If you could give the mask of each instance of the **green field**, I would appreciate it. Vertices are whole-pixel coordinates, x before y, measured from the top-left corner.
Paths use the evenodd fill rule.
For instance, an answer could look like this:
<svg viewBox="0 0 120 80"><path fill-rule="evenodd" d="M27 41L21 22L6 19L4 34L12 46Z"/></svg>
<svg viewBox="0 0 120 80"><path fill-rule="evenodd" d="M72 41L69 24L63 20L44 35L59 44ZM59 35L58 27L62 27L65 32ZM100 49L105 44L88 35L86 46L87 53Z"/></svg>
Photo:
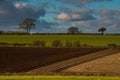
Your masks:
<svg viewBox="0 0 120 80"><path fill-rule="evenodd" d="M117 44L115 45L120 46L120 35L103 35L105 36L99 35L0 35L0 43L3 42L11 44L16 43L28 43L26 44L30 43L30 44L34 42L32 41L45 41L47 46L50 46L53 41L56 40L61 40L63 43L64 44L67 40L72 42L76 41L80 41L80 43L81 45L86 44L92 46L107 46L107 44Z"/></svg>
<svg viewBox="0 0 120 80"><path fill-rule="evenodd" d="M120 77L107 77L93 76L88 76L90 77L84 76L2 76L1 75L0 80L120 80Z"/></svg>

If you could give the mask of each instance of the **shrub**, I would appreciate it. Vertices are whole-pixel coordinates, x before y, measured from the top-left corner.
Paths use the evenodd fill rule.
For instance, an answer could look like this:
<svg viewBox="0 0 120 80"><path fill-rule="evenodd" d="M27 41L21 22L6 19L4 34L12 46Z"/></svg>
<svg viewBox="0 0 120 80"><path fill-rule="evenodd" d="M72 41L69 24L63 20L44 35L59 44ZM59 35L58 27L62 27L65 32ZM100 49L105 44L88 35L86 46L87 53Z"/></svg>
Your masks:
<svg viewBox="0 0 120 80"><path fill-rule="evenodd" d="M80 41L76 41L73 43L73 47L80 47L81 45L80 46Z"/></svg>
<svg viewBox="0 0 120 80"><path fill-rule="evenodd" d="M86 44L83 44L83 47L94 47L94 46Z"/></svg>
<svg viewBox="0 0 120 80"><path fill-rule="evenodd" d="M6 46L10 44L6 43L0 42L1 47L2 46Z"/></svg>
<svg viewBox="0 0 120 80"><path fill-rule="evenodd" d="M25 44L15 43L12 45L16 47L17 46L26 46L28 44Z"/></svg>
<svg viewBox="0 0 120 80"><path fill-rule="evenodd" d="M45 47L46 46L46 42L44 41L34 41L33 44L34 46Z"/></svg>
<svg viewBox="0 0 120 80"><path fill-rule="evenodd" d="M72 47L73 45L73 43L69 41L66 41L65 46L68 47Z"/></svg>
<svg viewBox="0 0 120 80"><path fill-rule="evenodd" d="M60 40L56 40L52 42L52 47L62 47L62 42Z"/></svg>
<svg viewBox="0 0 120 80"><path fill-rule="evenodd" d="M116 47L116 44L108 44L108 47Z"/></svg>

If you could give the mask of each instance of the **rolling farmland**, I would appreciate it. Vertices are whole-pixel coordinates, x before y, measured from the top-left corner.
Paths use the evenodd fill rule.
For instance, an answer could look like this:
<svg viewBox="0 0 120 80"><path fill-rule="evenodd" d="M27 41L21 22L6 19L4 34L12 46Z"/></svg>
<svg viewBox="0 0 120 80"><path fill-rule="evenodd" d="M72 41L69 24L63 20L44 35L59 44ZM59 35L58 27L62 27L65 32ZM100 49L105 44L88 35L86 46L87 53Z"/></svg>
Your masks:
<svg viewBox="0 0 120 80"><path fill-rule="evenodd" d="M0 0L0 80L120 80L120 0Z"/></svg>
<svg viewBox="0 0 120 80"><path fill-rule="evenodd" d="M23 75L97 75L97 73L94 72L94 73L80 72L81 70L78 72L73 73L75 69L77 66L77 70L79 70L78 66L83 66L82 64L86 63L93 60L99 59L105 62L107 58L105 57L107 56L114 54L117 54L120 50L119 45L120 47L120 35L103 35L105 36L99 35L0 35L0 43L5 43L12 44L16 43L23 44L33 44L34 41L45 41L46 43L46 47L37 47L31 46L27 47L21 46L22 47L12 46L0 46L0 74L3 75L10 75L14 74ZM68 41L74 42L75 41L79 41L81 45L82 45L86 44L90 46L78 47L51 47L51 43L56 40L60 40L65 46L67 40ZM110 63L115 66L108 69L108 74L111 69L115 69L116 68L115 64L118 64L117 66L119 66L118 61L114 64ZM107 44L115 44L118 46L116 47L105 47L109 45ZM120 75L118 72L117 74L118 69L117 69L115 74L114 72L109 74L110 75ZM100 75L108 75L104 73L103 73L98 74ZM91 65L93 65L101 61L95 61L95 63ZM107 66L103 65L107 71ZM102 60L103 57L104 57L106 58ZM111 57L112 58L111 56L109 59L109 61ZM99 67L98 65L96 68ZM119 55L120 54L116 55L119 56Z"/></svg>

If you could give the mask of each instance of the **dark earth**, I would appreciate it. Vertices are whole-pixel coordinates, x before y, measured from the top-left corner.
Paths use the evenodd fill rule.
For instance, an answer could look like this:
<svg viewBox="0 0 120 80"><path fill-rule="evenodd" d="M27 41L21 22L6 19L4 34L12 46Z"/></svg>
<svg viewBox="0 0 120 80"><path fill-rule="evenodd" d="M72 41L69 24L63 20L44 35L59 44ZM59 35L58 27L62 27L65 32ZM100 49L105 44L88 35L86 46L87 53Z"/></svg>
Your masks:
<svg viewBox="0 0 120 80"><path fill-rule="evenodd" d="M94 52L95 52L107 49L108 48L98 48L100 47L94 48L40 48L30 47L32 48L28 47L0 47L0 74L5 73L20 73L32 70L37 68L46 66L52 64L62 61L74 58L76 57L85 55L90 54Z"/></svg>

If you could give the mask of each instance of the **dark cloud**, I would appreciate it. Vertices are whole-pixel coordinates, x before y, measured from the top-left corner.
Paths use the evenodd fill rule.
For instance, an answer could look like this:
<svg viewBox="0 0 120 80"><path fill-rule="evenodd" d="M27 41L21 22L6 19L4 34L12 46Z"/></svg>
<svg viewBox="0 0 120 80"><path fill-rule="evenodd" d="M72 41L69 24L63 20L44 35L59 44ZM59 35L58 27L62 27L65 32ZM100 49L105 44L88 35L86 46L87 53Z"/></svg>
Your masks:
<svg viewBox="0 0 120 80"><path fill-rule="evenodd" d="M45 9L42 7L36 7L29 5L25 3L21 3L15 2L13 1L19 1L17 0L1 0L0 3L0 28L2 26L3 27L10 26L14 26L21 22L24 18L30 17L35 19L39 19L40 17L45 15L46 13Z"/></svg>
<svg viewBox="0 0 120 80"><path fill-rule="evenodd" d="M58 26L59 23L57 22L49 22L43 19L38 20L35 22L37 22L35 30L35 32L45 33L49 33L47 32L51 33L55 31L56 30L52 30L55 29L52 27L57 26ZM34 31L34 30L33 29L33 31Z"/></svg>
<svg viewBox="0 0 120 80"><path fill-rule="evenodd" d="M120 33L120 21L119 23L120 19L120 10L118 9L119 10L114 10L106 9L98 11L87 9L82 9L78 10L74 10L70 13L62 13L58 15L57 19L62 20L62 21L67 23L65 24L66 26L69 22L72 26L73 24L81 30L81 31L86 32L90 32L90 33L94 32L98 32L98 30L100 27L104 27L107 28L107 32L111 33L112 32L116 33Z"/></svg>
<svg viewBox="0 0 120 80"><path fill-rule="evenodd" d="M105 9L100 11L99 10L98 16L99 14L102 18L109 19L120 18L120 10L119 9L117 10L111 10Z"/></svg>
<svg viewBox="0 0 120 80"><path fill-rule="evenodd" d="M55 25L57 24L54 22L48 22L45 20L38 20L37 23L36 27L37 26L39 28L49 29L50 28Z"/></svg>
<svg viewBox="0 0 120 80"><path fill-rule="evenodd" d="M63 2L63 3L70 4L77 6L81 6L85 4L87 4L93 2L98 2L109 1L113 1L111 0L59 0Z"/></svg>
<svg viewBox="0 0 120 80"><path fill-rule="evenodd" d="M97 19L92 15L94 15L94 11L89 9L83 8L84 9L76 10L72 11L72 21L84 21Z"/></svg>
<svg viewBox="0 0 120 80"><path fill-rule="evenodd" d="M120 32L120 13L120 9L116 8L116 10L114 9L106 9L108 8L102 9L104 8L103 6L100 10L96 10L97 8L94 10L90 9L88 4L90 3L94 3L98 4L101 2L109 2L113 0L51 0L51 3L50 0L35 0L39 2L34 5L34 6L27 4L27 1L30 1L28 0L0 0L0 29L18 29L18 23L20 23L24 18L28 17L35 18L36 20L36 27L35 31L40 32L66 32L68 27L69 27L72 25L77 27L83 32L97 32L97 28L98 29L101 27L105 27L107 28L107 32ZM46 16L44 15L49 14ZM86 5L88 6L83 6ZM37 6L39 7L34 7ZM71 6L72 5L74 6ZM41 18L42 17L44 18Z"/></svg>
<svg viewBox="0 0 120 80"><path fill-rule="evenodd" d="M20 2L26 2L30 0L2 0L4 1L8 1L15 2L15 1Z"/></svg>
<svg viewBox="0 0 120 80"><path fill-rule="evenodd" d="M56 9L58 9L62 12L67 12L68 13L72 11L70 8L62 6L61 6Z"/></svg>
<svg viewBox="0 0 120 80"><path fill-rule="evenodd" d="M120 21L119 23L120 19L114 18L116 19L107 19L103 18L101 19L94 20L86 21L80 21L76 22L76 26L80 27L81 29L84 28L84 30L88 30L88 29L92 32L97 32L97 31L100 27L104 27L107 28L107 32L113 32L117 33L118 32L119 33L120 29L119 25L120 27Z"/></svg>

